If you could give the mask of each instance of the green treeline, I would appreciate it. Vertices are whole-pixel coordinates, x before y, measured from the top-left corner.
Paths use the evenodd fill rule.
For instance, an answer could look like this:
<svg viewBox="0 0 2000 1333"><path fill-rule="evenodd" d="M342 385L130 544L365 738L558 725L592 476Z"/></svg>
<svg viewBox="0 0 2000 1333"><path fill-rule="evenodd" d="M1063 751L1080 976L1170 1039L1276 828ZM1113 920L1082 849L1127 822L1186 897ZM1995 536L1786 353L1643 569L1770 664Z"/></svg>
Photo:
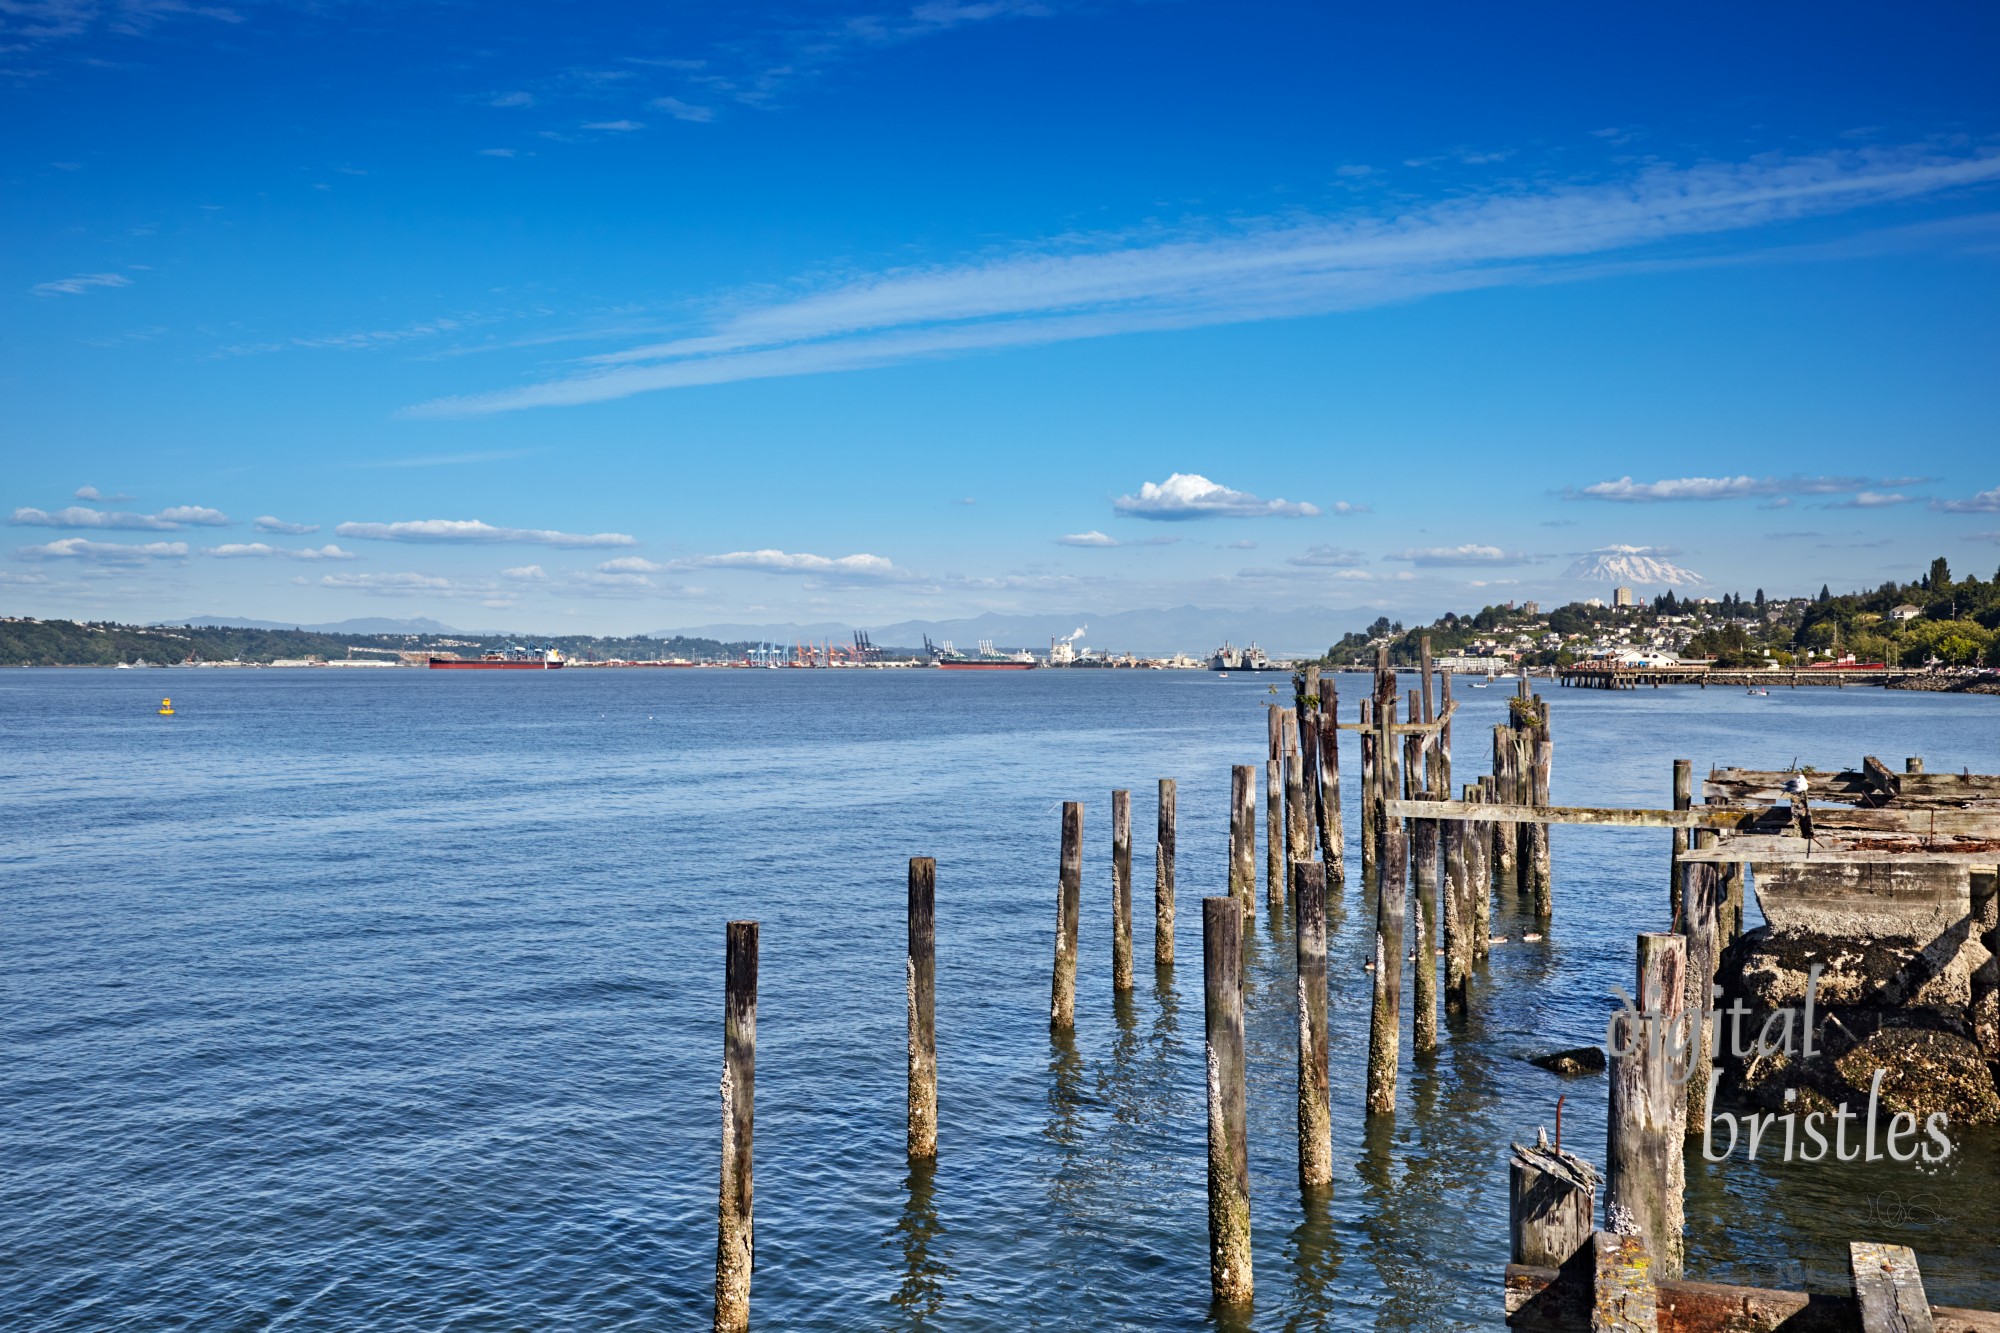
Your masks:
<svg viewBox="0 0 2000 1333"><path fill-rule="evenodd" d="M1815 598L1770 599L1759 588L1751 599L1733 592L1707 602L1679 598L1671 590L1639 606L1615 607L1570 603L1544 613L1510 606L1488 606L1473 615L1446 614L1430 625L1408 628L1383 616L1363 631L1349 633L1327 651L1326 664L1372 663L1376 645L1387 642L1392 662L1405 667L1419 661L1421 637L1429 636L1434 656L1478 652L1485 642L1516 648L1528 665L1564 665L1586 655L1592 642L1656 643L1661 636L1673 639L1681 657L1711 659L1721 667L1780 665L1853 657L1858 662L1919 669L1933 662L1945 667L2000 666L2000 571L1991 579L1955 578L1942 556L1917 580L1836 596L1824 584Z"/></svg>
<svg viewBox="0 0 2000 1333"><path fill-rule="evenodd" d="M191 661L265 663L283 659L370 657L384 660L396 652L452 652L466 657L530 640L514 637L453 635L335 634L309 631L214 627L130 626L107 622L81 623L65 620L0 619L0 666L114 666L122 662L170 665ZM568 657L586 661L676 658L713 661L740 658L751 645L677 636L670 638L564 636L533 640L534 644L552 643Z"/></svg>

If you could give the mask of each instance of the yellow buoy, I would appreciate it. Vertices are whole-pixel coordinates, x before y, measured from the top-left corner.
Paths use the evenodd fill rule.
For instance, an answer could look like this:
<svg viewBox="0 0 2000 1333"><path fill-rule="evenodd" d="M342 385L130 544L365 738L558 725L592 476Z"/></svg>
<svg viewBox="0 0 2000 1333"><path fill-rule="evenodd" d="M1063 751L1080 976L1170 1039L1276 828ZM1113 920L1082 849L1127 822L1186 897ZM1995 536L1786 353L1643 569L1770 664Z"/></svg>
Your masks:
<svg viewBox="0 0 2000 1333"><path fill-rule="evenodd" d="M163 699L160 708L157 710L159 715L168 716L174 715L175 711L172 706L170 699Z"/></svg>

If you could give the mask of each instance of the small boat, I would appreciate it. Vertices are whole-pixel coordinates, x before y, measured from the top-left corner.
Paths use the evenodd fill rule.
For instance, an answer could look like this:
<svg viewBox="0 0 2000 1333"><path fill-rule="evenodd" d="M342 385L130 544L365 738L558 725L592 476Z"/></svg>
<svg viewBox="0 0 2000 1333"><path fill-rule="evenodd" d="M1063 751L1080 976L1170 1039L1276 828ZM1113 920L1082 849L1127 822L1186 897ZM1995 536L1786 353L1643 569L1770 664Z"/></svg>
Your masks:
<svg viewBox="0 0 2000 1333"><path fill-rule="evenodd" d="M1769 688L1759 687L1751 687L1746 690L1749 697L1768 697L1770 693Z"/></svg>
<svg viewBox="0 0 2000 1333"><path fill-rule="evenodd" d="M1489 688L1489 682L1481 681L1475 681L1471 683L1471 688L1480 689L1484 689Z"/></svg>

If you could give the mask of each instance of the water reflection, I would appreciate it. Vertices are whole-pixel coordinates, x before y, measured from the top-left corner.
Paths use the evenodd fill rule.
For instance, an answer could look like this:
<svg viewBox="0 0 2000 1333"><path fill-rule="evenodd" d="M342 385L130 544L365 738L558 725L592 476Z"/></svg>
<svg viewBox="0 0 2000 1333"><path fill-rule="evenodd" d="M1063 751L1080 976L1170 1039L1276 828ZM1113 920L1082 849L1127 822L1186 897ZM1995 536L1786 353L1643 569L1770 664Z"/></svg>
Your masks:
<svg viewBox="0 0 2000 1333"><path fill-rule="evenodd" d="M1287 1246L1295 1304L1285 1323L1286 1330L1325 1328L1330 1324L1335 1307L1335 1288L1340 1266L1340 1245L1333 1215L1333 1190L1323 1187L1302 1189L1303 1218L1290 1234Z"/></svg>
<svg viewBox="0 0 2000 1333"><path fill-rule="evenodd" d="M935 1161L913 1160L904 1183L907 1201L897 1222L892 1243L900 1249L902 1260L902 1283L890 1301L909 1317L909 1327L921 1328L944 1307L946 1279L953 1275L939 1243L944 1233L935 1204Z"/></svg>

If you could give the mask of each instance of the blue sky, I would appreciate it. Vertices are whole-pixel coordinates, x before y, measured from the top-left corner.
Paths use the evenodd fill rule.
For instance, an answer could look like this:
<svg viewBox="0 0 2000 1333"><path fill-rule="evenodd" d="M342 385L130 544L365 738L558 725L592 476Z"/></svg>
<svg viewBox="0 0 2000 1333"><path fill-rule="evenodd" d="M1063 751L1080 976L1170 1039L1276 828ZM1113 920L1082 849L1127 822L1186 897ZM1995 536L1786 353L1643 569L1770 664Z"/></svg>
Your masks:
<svg viewBox="0 0 2000 1333"><path fill-rule="evenodd" d="M569 631L1176 606L1330 607L1418 616L1512 598L1589 596L1604 554L1679 590L1810 591L1912 575L1937 554L1984 576L2000 563L2000 84L2000 18L1987 6L1445 7L1393 14L1329 5L1182 2L485 6L20 0L0 8L0 396L0 606L15 614L142 619L211 613L311 622L377 614Z"/></svg>

